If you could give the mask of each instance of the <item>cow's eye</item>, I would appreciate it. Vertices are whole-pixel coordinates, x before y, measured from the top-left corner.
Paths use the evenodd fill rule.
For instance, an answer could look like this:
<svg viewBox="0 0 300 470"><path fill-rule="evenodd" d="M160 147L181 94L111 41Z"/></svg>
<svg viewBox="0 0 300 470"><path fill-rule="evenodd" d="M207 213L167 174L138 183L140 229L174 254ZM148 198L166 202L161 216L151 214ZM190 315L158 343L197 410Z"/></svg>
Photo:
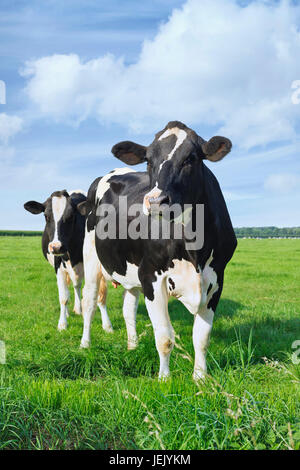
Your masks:
<svg viewBox="0 0 300 470"><path fill-rule="evenodd" d="M65 214L63 218L64 221L67 222L71 222L73 219L73 213L71 212L66 214Z"/></svg>
<svg viewBox="0 0 300 470"><path fill-rule="evenodd" d="M50 218L47 214L43 214L45 215L45 218L46 222L49 222Z"/></svg>
<svg viewBox="0 0 300 470"><path fill-rule="evenodd" d="M187 166L192 164L194 161L194 157L195 156L191 155L190 156L186 158L182 164L182 168L187 167Z"/></svg>

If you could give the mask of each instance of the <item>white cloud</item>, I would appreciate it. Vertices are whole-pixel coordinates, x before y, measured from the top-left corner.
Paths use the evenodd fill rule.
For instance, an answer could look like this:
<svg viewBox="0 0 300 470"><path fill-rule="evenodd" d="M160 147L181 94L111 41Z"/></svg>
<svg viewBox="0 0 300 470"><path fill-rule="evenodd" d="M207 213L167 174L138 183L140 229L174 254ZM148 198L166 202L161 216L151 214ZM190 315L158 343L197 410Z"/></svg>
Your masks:
<svg viewBox="0 0 300 470"><path fill-rule="evenodd" d="M269 175L265 181L264 186L266 190L272 191L278 193L288 193L295 190L300 188L300 176L294 174L288 173L280 173L274 174Z"/></svg>
<svg viewBox="0 0 300 470"><path fill-rule="evenodd" d="M256 194L251 194L249 193L224 190L223 191L223 195L226 201L227 202L240 201L247 200L258 199L260 195Z"/></svg>
<svg viewBox="0 0 300 470"><path fill-rule="evenodd" d="M212 125L233 140L235 144L245 148L293 138L297 120L300 115L300 107L291 103L291 83L300 77L299 49L300 45L300 33L296 26L300 19L300 7L283 0L278 5L260 0L242 8L233 0L188 0L182 9L175 9L167 22L160 27L159 31L153 40L144 42L138 61L130 65L125 64L124 59L109 55L87 61L82 60L77 54L48 56L27 63L22 73L28 80L26 90L29 97L44 114L58 120L78 123L93 115L102 122L118 123L137 132L156 131L168 121L178 119L192 126Z"/></svg>
<svg viewBox="0 0 300 470"><path fill-rule="evenodd" d="M10 138L17 134L23 127L23 121L20 117L12 115L8 115L5 113L0 113L0 142L7 144Z"/></svg>

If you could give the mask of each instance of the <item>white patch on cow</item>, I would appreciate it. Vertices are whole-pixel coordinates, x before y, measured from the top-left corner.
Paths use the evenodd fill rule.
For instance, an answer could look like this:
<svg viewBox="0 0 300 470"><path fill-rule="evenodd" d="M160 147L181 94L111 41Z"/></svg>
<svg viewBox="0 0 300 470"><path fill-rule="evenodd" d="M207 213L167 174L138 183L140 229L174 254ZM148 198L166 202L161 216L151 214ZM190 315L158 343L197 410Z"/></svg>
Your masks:
<svg viewBox="0 0 300 470"><path fill-rule="evenodd" d="M149 199L152 198L158 198L161 194L162 192L163 191L158 188L158 184L156 181L155 187L149 192L144 196L143 203L143 212L145 215L149 215L150 211L150 204Z"/></svg>
<svg viewBox="0 0 300 470"><path fill-rule="evenodd" d="M72 282L74 287L74 312L79 315L81 315L81 299L80 301L81 293L81 286L84 276L83 267L83 263L81 262L76 265L73 268L69 259L68 261L65 262L66 270L67 271Z"/></svg>
<svg viewBox="0 0 300 470"><path fill-rule="evenodd" d="M85 285L83 291L82 307L84 320L84 324L83 333L81 341L81 348L88 348L90 345L90 332L92 319L96 309L99 291L100 280L103 274L103 270L96 252L95 241L95 230L88 231L86 226L85 231L85 235L83 249L83 257L84 269ZM104 329L111 332L111 323L106 311L106 307L102 304L103 308L100 310L102 318L102 324Z"/></svg>
<svg viewBox="0 0 300 470"><path fill-rule="evenodd" d="M135 172L135 170L125 167L123 168L118 168L114 170L110 173L101 178L97 188L95 202L99 203L102 199L107 190L111 187L109 181L111 177L116 176L123 175L128 173Z"/></svg>
<svg viewBox="0 0 300 470"><path fill-rule="evenodd" d="M207 368L206 363L206 354L213 322L214 312L211 308L207 309L200 314L195 315L193 330L193 342L195 353L195 358L193 378L197 381L205 378Z"/></svg>
<svg viewBox="0 0 300 470"><path fill-rule="evenodd" d="M170 355L175 343L175 334L169 318L168 309L168 295L166 285L166 277L165 273L160 275L156 272L155 274L158 279L152 284L154 297L152 301L145 296L145 302L150 319L153 327L155 338L156 347L159 355L160 361L159 378L163 380L169 376L169 365Z"/></svg>
<svg viewBox="0 0 300 470"><path fill-rule="evenodd" d="M174 267L168 269L167 274L167 286L169 295L173 296L180 300L187 309L194 315L198 312L202 297L201 280L201 273L197 272L193 264L190 261L173 259Z"/></svg>
<svg viewBox="0 0 300 470"><path fill-rule="evenodd" d="M59 197L55 196L53 197L52 198L52 210L55 228L54 232L54 236L52 242L50 243L55 243L59 242L58 235L58 223L62 217L65 209L66 208L67 200L65 196L61 196Z"/></svg>
<svg viewBox="0 0 300 470"><path fill-rule="evenodd" d="M109 333L111 333L114 331L109 317L107 311L106 304L97 303L98 306L100 311L102 322L102 326L103 330Z"/></svg>
<svg viewBox="0 0 300 470"><path fill-rule="evenodd" d="M138 268L139 267L134 264L127 262L126 263L126 273L124 276L117 273L118 272L113 272L110 278L115 281L119 282L126 290L130 290L137 287L141 288L141 283L138 276ZM103 269L103 273L105 277L104 271Z"/></svg>
<svg viewBox="0 0 300 470"><path fill-rule="evenodd" d="M65 330L67 327L68 308L67 306L69 299L69 295L70 297L67 281L66 271L63 266L63 264L61 264L57 271L57 283L59 295L60 307L60 316L58 326L59 331Z"/></svg>
<svg viewBox="0 0 300 470"><path fill-rule="evenodd" d="M213 249L210 258L208 259L202 272L201 286L202 292L200 309L198 313L205 312L209 303L213 296L218 290L219 286L217 282L217 274L214 270L210 265L213 259ZM207 293L210 285L212 286L208 295Z"/></svg>
<svg viewBox="0 0 300 470"><path fill-rule="evenodd" d="M82 195L87 196L87 194L84 190L78 189L76 190L72 190L67 192L70 194L70 195L75 193L76 194L84 194Z"/></svg>
<svg viewBox="0 0 300 470"><path fill-rule="evenodd" d="M166 273L167 279L167 286L169 295L173 296L180 300L193 315L200 314L206 310L209 303L213 296L217 291L219 287L217 281L217 275L213 268L210 265L213 259L213 252L207 261L203 270L203 272L200 268L198 273L194 266L190 261L173 259L174 267L168 269ZM207 292L210 285L212 286L208 295Z"/></svg>
<svg viewBox="0 0 300 470"><path fill-rule="evenodd" d="M193 341L195 353L195 360L193 376L195 380L204 379L206 374L206 354L213 322L214 315L214 311L210 308L208 306L214 294L218 291L219 287L217 280L217 274L210 265L213 260L213 249L211 255L207 261L201 275L201 287L202 291L201 302L197 313L195 316L195 320L193 330ZM212 286L208 294L208 289L211 284Z"/></svg>
<svg viewBox="0 0 300 470"><path fill-rule="evenodd" d="M52 254L47 253L47 259L49 263L50 263L53 268L54 266L54 255Z"/></svg>
<svg viewBox="0 0 300 470"><path fill-rule="evenodd" d="M138 306L140 291L137 287L136 289L126 290L124 295L123 310L123 315L126 325L128 340L127 347L128 345L128 350L132 350L136 348L138 343L138 338L136 330L136 315Z"/></svg>

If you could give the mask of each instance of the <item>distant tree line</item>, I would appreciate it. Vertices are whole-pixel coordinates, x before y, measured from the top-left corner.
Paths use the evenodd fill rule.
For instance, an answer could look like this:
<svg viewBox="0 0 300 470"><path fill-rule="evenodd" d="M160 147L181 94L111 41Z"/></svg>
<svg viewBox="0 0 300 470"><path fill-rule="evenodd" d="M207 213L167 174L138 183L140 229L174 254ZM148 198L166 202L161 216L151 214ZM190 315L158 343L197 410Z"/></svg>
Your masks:
<svg viewBox="0 0 300 470"><path fill-rule="evenodd" d="M239 238L248 237L263 238L276 237L281 237L285 238L290 237L294 237L292 238L299 237L300 239L300 227L282 228L271 226L269 227L243 227L234 229L237 237Z"/></svg>
<svg viewBox="0 0 300 470"><path fill-rule="evenodd" d="M20 231L10 230L0 230L0 236L42 236L42 233L44 232L38 231L26 231L18 230Z"/></svg>
<svg viewBox="0 0 300 470"><path fill-rule="evenodd" d="M243 227L234 229L237 237L240 238L248 237L259 238L265 238L274 237L276 238L281 237L285 238L289 237L296 238L300 237L300 227L283 228L279 228L274 226L268 227ZM0 230L0 236L41 236L43 232L39 231L26 231L18 230L20 231L10 230Z"/></svg>

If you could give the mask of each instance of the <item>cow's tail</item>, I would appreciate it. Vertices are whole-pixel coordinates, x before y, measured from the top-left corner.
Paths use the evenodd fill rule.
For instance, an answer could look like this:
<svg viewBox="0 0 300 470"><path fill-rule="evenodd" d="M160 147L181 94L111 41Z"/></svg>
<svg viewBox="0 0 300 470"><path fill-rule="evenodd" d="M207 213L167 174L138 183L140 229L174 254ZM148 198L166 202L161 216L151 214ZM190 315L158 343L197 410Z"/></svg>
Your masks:
<svg viewBox="0 0 300 470"><path fill-rule="evenodd" d="M107 284L105 278L101 275L99 288L98 297L98 303L104 305L106 304L107 290Z"/></svg>

